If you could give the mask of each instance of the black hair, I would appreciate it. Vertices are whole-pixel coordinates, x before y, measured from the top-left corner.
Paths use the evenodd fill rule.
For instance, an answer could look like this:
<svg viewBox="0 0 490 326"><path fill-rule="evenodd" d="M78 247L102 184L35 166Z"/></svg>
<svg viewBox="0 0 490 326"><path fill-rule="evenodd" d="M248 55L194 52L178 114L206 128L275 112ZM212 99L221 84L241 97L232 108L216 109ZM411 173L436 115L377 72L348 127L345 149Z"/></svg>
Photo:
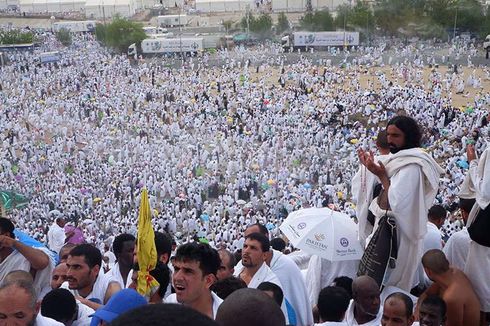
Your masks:
<svg viewBox="0 0 490 326"><path fill-rule="evenodd" d="M429 219L441 219L446 218L447 212L445 208L443 206L439 205L433 205L428 211L428 215Z"/></svg>
<svg viewBox="0 0 490 326"><path fill-rule="evenodd" d="M125 326L129 325L148 326L152 326L156 325L163 326L219 326L216 322L195 310L184 305L176 304L153 304L142 306L124 313L112 321L109 325L114 326Z"/></svg>
<svg viewBox="0 0 490 326"><path fill-rule="evenodd" d="M269 232L267 228L262 224L258 222L257 223L249 225L247 228L247 229L251 227L256 226L259 228L259 232L264 235L267 236L269 235Z"/></svg>
<svg viewBox="0 0 490 326"><path fill-rule="evenodd" d="M233 276L227 278L220 280L219 280L212 285L210 289L223 300L227 298L230 294L239 289L243 288L247 288L247 286L245 282L241 279Z"/></svg>
<svg viewBox="0 0 490 326"><path fill-rule="evenodd" d="M342 320L350 302L350 298L348 292L343 288L336 286L330 286L322 289L319 294L317 306L322 322L330 321L334 321L338 322L342 321Z"/></svg>
<svg viewBox="0 0 490 326"><path fill-rule="evenodd" d="M171 254L172 248L172 239L170 235L166 233L159 232L155 232L155 243L157 254L158 258L159 257L164 254L168 254L169 259Z"/></svg>
<svg viewBox="0 0 490 326"><path fill-rule="evenodd" d="M73 320L77 311L77 304L75 299L72 293L66 289L62 288L58 288L51 291L45 295L41 303L41 313L44 317L48 317L62 323Z"/></svg>
<svg viewBox="0 0 490 326"><path fill-rule="evenodd" d="M416 121L412 117L398 115L394 117L388 122L387 127L391 125L395 126L402 131L404 135L405 143L402 149L407 149L419 147L421 146L422 133L420 128Z"/></svg>
<svg viewBox="0 0 490 326"><path fill-rule="evenodd" d="M3 217L0 217L0 233L8 233L8 236L11 238L15 238L14 231L15 227L11 220L8 219Z"/></svg>
<svg viewBox="0 0 490 326"><path fill-rule="evenodd" d="M334 284L332 285L345 289L349 295L349 298L352 299L352 285L353 279L349 277L345 276L339 276L341 277L336 277L333 282Z"/></svg>
<svg viewBox="0 0 490 326"><path fill-rule="evenodd" d="M177 261L196 261L200 263L199 265L204 275L212 274L216 275L218 269L221 263L217 250L211 248L208 244L195 242L185 244L181 245L177 250L174 259Z"/></svg>
<svg viewBox="0 0 490 326"><path fill-rule="evenodd" d="M286 242L281 238L275 238L270 241L270 243L271 247L276 250L282 252L286 247Z"/></svg>
<svg viewBox="0 0 490 326"><path fill-rule="evenodd" d="M168 285L170 281L170 275L171 273L169 267L165 264L159 261L158 261L155 268L148 273L155 278L155 279L159 284L159 286L158 293L161 298L164 298Z"/></svg>
<svg viewBox="0 0 490 326"><path fill-rule="evenodd" d="M228 266L226 266L230 269L235 267L237 262L235 255L226 249L222 249L217 251L219 252L217 253L223 252L228 256L229 262Z"/></svg>
<svg viewBox="0 0 490 326"><path fill-rule="evenodd" d="M443 319L446 315L447 311L447 307L445 301L438 296L436 295L429 295L422 301L421 306L423 305L427 305L437 307L439 308L440 315Z"/></svg>
<svg viewBox="0 0 490 326"><path fill-rule="evenodd" d="M263 282L258 285L257 289L263 291L271 291L273 294L273 298L276 303L280 306L282 305L283 299L284 297L282 289L277 285L271 282Z"/></svg>
<svg viewBox="0 0 490 326"><path fill-rule="evenodd" d="M389 149L389 146L387 138L386 130L380 130L378 134L376 140L376 145L378 148L385 149Z"/></svg>
<svg viewBox="0 0 490 326"><path fill-rule="evenodd" d="M465 212L469 214L473 207L476 201L476 199L474 198L468 199L464 198L460 198L459 201L459 208Z"/></svg>
<svg viewBox="0 0 490 326"><path fill-rule="evenodd" d="M135 241L136 239L133 235L125 233L123 233L117 236L116 236L112 245L114 254L117 256L122 252L123 248L124 242L131 241Z"/></svg>
<svg viewBox="0 0 490 326"><path fill-rule="evenodd" d="M261 243L261 250L264 252L268 252L270 249L270 244L269 239L265 235L261 233L255 232L256 233L252 233L245 237L245 239L255 240Z"/></svg>
<svg viewBox="0 0 490 326"><path fill-rule="evenodd" d="M390 299L394 298L397 299L401 300L404 304L405 308L405 315L408 319L409 318L413 315L413 302L411 298L407 295L401 292L396 292L391 294L385 299L385 303Z"/></svg>
<svg viewBox="0 0 490 326"><path fill-rule="evenodd" d="M72 256L84 256L84 260L87 265L91 268L93 268L97 265L100 267L102 263L102 256L100 250L98 249L94 246L90 244L80 244L75 247L70 251L69 255Z"/></svg>

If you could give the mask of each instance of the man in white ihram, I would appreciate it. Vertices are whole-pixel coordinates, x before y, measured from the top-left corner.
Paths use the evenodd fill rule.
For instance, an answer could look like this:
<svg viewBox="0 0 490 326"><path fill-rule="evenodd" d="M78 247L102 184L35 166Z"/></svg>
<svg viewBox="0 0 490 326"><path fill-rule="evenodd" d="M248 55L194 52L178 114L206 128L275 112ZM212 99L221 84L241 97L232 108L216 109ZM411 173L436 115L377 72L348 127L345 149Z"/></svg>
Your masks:
<svg viewBox="0 0 490 326"><path fill-rule="evenodd" d="M48 245L49 249L50 249L58 254L60 250L63 246L65 244L66 236L64 229L66 222L63 217L57 217L53 223L50 227L47 235L48 239Z"/></svg>
<svg viewBox="0 0 490 326"><path fill-rule="evenodd" d="M433 203L438 190L439 176L444 172L430 155L420 148L422 134L417 123L412 118L405 116L396 116L389 121L387 127L387 137L392 155L383 162L376 163L371 152L360 149L358 153L361 164L378 177L382 185L383 190L380 195L369 202L369 209L375 216L375 230L379 219L386 214L394 217L397 226L398 246L398 257L394 269L389 268L383 285L397 287L408 292L418 283L417 270L422 254L424 243L424 237L427 231L427 212ZM367 215L358 217L361 226L361 219L366 219Z"/></svg>

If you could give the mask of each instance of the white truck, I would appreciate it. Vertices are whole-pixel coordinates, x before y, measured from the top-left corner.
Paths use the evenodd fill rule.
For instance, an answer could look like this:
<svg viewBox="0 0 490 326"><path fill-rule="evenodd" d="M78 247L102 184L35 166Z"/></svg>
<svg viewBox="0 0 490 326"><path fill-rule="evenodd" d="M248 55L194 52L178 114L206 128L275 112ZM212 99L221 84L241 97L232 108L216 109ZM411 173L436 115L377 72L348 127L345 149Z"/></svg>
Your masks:
<svg viewBox="0 0 490 326"><path fill-rule="evenodd" d="M53 23L52 28L53 28L53 32L58 32L62 29L65 29L73 33L90 32L95 32L96 25L96 21L65 21L61 22L57 22Z"/></svg>
<svg viewBox="0 0 490 326"><path fill-rule="evenodd" d="M53 51L51 52L45 52L40 54L39 59L40 63L44 64L48 63L52 63L57 62L60 60L61 60L61 53L58 51Z"/></svg>
<svg viewBox="0 0 490 326"><path fill-rule="evenodd" d="M142 55L145 56L160 55L178 53L195 53L203 51L204 45L203 38L191 38L187 37L185 38L170 38L148 39L144 39L141 43L141 47ZM134 56L137 52L137 48L135 44L131 44L128 48L128 56Z"/></svg>
<svg viewBox="0 0 490 326"><path fill-rule="evenodd" d="M188 25L189 21L187 15L183 14L181 15L171 15L157 16L156 19L157 25L160 27L175 27L184 26Z"/></svg>
<svg viewBox="0 0 490 326"><path fill-rule="evenodd" d="M287 49L291 48L295 49L320 48L346 46L359 46L359 32L351 32L337 31L335 32L296 32L285 36L281 39L283 48Z"/></svg>

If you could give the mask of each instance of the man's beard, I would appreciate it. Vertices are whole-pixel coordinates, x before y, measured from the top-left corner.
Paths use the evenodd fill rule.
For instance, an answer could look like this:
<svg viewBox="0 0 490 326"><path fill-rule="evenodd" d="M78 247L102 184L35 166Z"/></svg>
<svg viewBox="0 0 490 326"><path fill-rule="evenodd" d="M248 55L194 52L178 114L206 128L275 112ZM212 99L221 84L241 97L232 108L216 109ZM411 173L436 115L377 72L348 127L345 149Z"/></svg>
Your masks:
<svg viewBox="0 0 490 326"><path fill-rule="evenodd" d="M389 147L390 151L391 154L395 154L399 152L399 151L402 149L394 146L391 146Z"/></svg>

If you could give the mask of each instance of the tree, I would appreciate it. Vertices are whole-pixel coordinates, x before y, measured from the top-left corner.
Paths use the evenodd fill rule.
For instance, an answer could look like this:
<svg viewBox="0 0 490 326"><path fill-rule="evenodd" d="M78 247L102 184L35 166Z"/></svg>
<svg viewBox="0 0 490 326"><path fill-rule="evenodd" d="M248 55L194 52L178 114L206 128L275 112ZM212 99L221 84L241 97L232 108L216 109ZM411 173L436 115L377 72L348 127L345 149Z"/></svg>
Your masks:
<svg viewBox="0 0 490 326"><path fill-rule="evenodd" d="M261 38L265 38L271 36L272 20L271 16L269 14L265 13L264 13L256 19L254 21L250 28L251 31L256 34Z"/></svg>
<svg viewBox="0 0 490 326"><path fill-rule="evenodd" d="M490 34L490 6L488 6L486 12L484 20L482 23L480 34L480 37L484 38L488 35Z"/></svg>
<svg viewBox="0 0 490 326"><path fill-rule="evenodd" d="M270 15L265 13L256 18L250 13L247 13L242 19L240 24L245 31L248 27L252 33L257 34L261 38L265 38L270 36L271 34L272 23L272 19Z"/></svg>
<svg viewBox="0 0 490 326"><path fill-rule="evenodd" d="M334 30L334 22L332 17L328 9L325 9L320 11L316 11L312 13L308 11L304 16L300 18L300 26L304 29L310 31L329 31Z"/></svg>
<svg viewBox="0 0 490 326"><path fill-rule="evenodd" d="M483 8L481 2L478 0L457 0L454 9L455 13L453 17L456 24L456 27L463 31L474 32L479 32L485 19Z"/></svg>
<svg viewBox="0 0 490 326"><path fill-rule="evenodd" d="M105 44L107 28L106 28L107 26L103 24L96 24L95 34L98 41L104 44Z"/></svg>
<svg viewBox="0 0 490 326"><path fill-rule="evenodd" d="M376 24L381 30L390 35L395 35L401 33L403 34L403 29L412 23L418 23L425 13L419 12L420 8L420 3L416 0L379 0L374 7L374 15Z"/></svg>
<svg viewBox="0 0 490 326"><path fill-rule="evenodd" d="M247 12L243 18L242 17L241 23L240 23L243 29L247 31L249 27L251 29L253 24L255 23L255 18L251 12Z"/></svg>
<svg viewBox="0 0 490 326"><path fill-rule="evenodd" d="M132 43L140 44L142 40L147 37L140 23L132 22L124 18L115 17L112 22L104 27L96 26L96 35L99 41L112 48L120 52L126 52L129 45L134 44Z"/></svg>
<svg viewBox="0 0 490 326"><path fill-rule="evenodd" d="M375 22L373 14L369 6L363 2L358 2L355 6L351 7L350 5L342 5L337 8L337 16L334 23L337 29L344 29L350 31L359 31L362 39L366 39L370 33L374 32L375 26Z"/></svg>
<svg viewBox="0 0 490 326"><path fill-rule="evenodd" d="M283 12L281 12L278 17L278 22L276 26L276 30L278 34L280 34L285 31L289 29L289 22L287 17L285 13Z"/></svg>
<svg viewBox="0 0 490 326"><path fill-rule="evenodd" d="M233 20L225 20L224 22L223 20L223 24L222 22L224 29L225 27L225 32L228 33L232 26L233 26L234 22Z"/></svg>
<svg viewBox="0 0 490 326"><path fill-rule="evenodd" d="M56 37L59 42L65 46L70 46L72 43L72 38L71 34L68 29L63 28L56 32Z"/></svg>
<svg viewBox="0 0 490 326"><path fill-rule="evenodd" d="M31 32L22 32L19 30L13 29L11 30L0 30L0 44L29 44L34 42L34 34Z"/></svg>

